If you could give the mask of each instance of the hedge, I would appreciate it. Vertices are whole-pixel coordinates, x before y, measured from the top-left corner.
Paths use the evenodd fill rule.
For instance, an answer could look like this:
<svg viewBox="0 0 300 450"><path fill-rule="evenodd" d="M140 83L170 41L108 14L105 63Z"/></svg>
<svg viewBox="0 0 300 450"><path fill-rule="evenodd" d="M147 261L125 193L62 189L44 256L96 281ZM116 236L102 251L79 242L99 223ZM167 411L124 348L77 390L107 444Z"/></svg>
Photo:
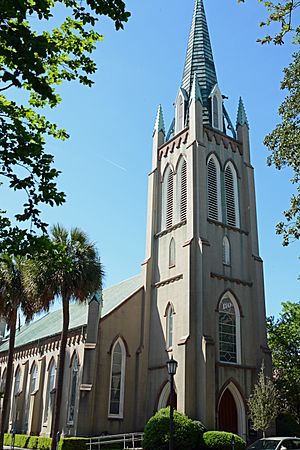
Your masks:
<svg viewBox="0 0 300 450"><path fill-rule="evenodd" d="M205 427L199 422L194 421L191 419L175 410L174 413L174 450L195 450L199 448L203 432L205 431ZM146 450L168 450L169 446L169 434L170 412L170 407L159 410L154 416L150 418L145 427L144 432L143 448Z"/></svg>
<svg viewBox="0 0 300 450"><path fill-rule="evenodd" d="M16 434L14 444L15 447L31 449L38 450L51 450L51 445L52 439L47 437L37 436L31 436L19 434ZM64 438L60 439L59 444L59 450L88 450L86 445L89 441L89 438L73 437L71 438ZM4 446L11 446L11 434L5 433L4 438ZM102 449L104 450L118 450L115 445L114 447L109 446Z"/></svg>
<svg viewBox="0 0 300 450"><path fill-rule="evenodd" d="M244 450L246 447L246 442L242 438L237 435L228 432L218 431L208 431L203 434L203 442L206 449L213 450L232 450L232 438L234 435L234 446L235 450Z"/></svg>

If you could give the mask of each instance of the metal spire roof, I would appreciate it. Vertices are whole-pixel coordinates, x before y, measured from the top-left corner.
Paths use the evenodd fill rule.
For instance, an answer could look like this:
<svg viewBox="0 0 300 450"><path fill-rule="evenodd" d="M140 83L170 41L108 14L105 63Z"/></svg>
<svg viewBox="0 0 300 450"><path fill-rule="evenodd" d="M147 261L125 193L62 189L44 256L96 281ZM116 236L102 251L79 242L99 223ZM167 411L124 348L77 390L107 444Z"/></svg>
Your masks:
<svg viewBox="0 0 300 450"><path fill-rule="evenodd" d="M205 107L207 107L208 99L212 89L217 82L216 72L213 57L209 34L204 7L203 0L195 0L195 5L188 45L182 82L182 86L187 92L188 96L190 96L191 89L193 82L195 72L196 74L200 85L203 102Z"/></svg>
<svg viewBox="0 0 300 450"><path fill-rule="evenodd" d="M239 100L237 119L236 128L240 125L240 126L244 126L245 124L249 129L249 125L245 109L241 96Z"/></svg>
<svg viewBox="0 0 300 450"><path fill-rule="evenodd" d="M163 114L162 106L160 105L159 105L156 118L155 124L153 132L153 136L155 132L158 132L158 134L161 130L165 135L165 128Z"/></svg>

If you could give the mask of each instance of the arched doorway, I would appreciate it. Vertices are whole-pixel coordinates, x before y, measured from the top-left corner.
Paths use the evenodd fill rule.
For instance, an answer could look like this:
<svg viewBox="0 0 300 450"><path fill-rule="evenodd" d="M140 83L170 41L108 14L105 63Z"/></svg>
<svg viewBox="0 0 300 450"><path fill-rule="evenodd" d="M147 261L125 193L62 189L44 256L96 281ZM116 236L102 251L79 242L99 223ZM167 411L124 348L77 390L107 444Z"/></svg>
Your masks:
<svg viewBox="0 0 300 450"><path fill-rule="evenodd" d="M231 380L224 390L220 398L218 406L218 429L238 434L240 436L245 440L247 439L247 431L246 413L245 404L240 392L234 383Z"/></svg>
<svg viewBox="0 0 300 450"><path fill-rule="evenodd" d="M226 389L222 396L219 407L219 430L233 433L238 434L238 423L237 410L234 398L232 394L229 389Z"/></svg>

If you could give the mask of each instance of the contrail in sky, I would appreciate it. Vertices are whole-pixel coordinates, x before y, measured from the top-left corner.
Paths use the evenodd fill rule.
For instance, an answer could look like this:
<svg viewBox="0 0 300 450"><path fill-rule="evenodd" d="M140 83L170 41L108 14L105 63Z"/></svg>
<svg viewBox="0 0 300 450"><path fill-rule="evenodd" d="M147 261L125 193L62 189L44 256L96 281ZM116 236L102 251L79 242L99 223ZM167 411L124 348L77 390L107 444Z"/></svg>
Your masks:
<svg viewBox="0 0 300 450"><path fill-rule="evenodd" d="M111 160L103 157L101 158L108 163L109 163L114 166L124 171L125 172L127 172L127 169Z"/></svg>

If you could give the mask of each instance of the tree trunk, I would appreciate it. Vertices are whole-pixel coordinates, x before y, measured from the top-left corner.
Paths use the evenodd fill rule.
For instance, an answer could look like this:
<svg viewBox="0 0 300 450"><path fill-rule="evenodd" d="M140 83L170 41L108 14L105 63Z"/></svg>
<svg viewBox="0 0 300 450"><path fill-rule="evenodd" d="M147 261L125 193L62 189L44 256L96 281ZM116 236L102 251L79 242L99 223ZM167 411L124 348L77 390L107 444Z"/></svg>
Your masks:
<svg viewBox="0 0 300 450"><path fill-rule="evenodd" d="M68 335L69 321L69 302L70 298L67 296L63 296L62 302L63 308L63 327L61 335L60 350L59 356L57 377L56 386L56 390L54 406L54 410L52 432L52 439L51 450L56 450L57 440L57 435L58 431L62 431L59 428L61 406L63 386L64 371L65 361L66 347Z"/></svg>
<svg viewBox="0 0 300 450"><path fill-rule="evenodd" d="M17 312L17 308L12 312L9 323L10 328L9 343L8 357L6 373L5 389L4 392L3 403L1 419L0 438L0 450L3 450L4 437L4 433L8 420L10 409L11 391L13 375L13 361L15 340L16 330Z"/></svg>

